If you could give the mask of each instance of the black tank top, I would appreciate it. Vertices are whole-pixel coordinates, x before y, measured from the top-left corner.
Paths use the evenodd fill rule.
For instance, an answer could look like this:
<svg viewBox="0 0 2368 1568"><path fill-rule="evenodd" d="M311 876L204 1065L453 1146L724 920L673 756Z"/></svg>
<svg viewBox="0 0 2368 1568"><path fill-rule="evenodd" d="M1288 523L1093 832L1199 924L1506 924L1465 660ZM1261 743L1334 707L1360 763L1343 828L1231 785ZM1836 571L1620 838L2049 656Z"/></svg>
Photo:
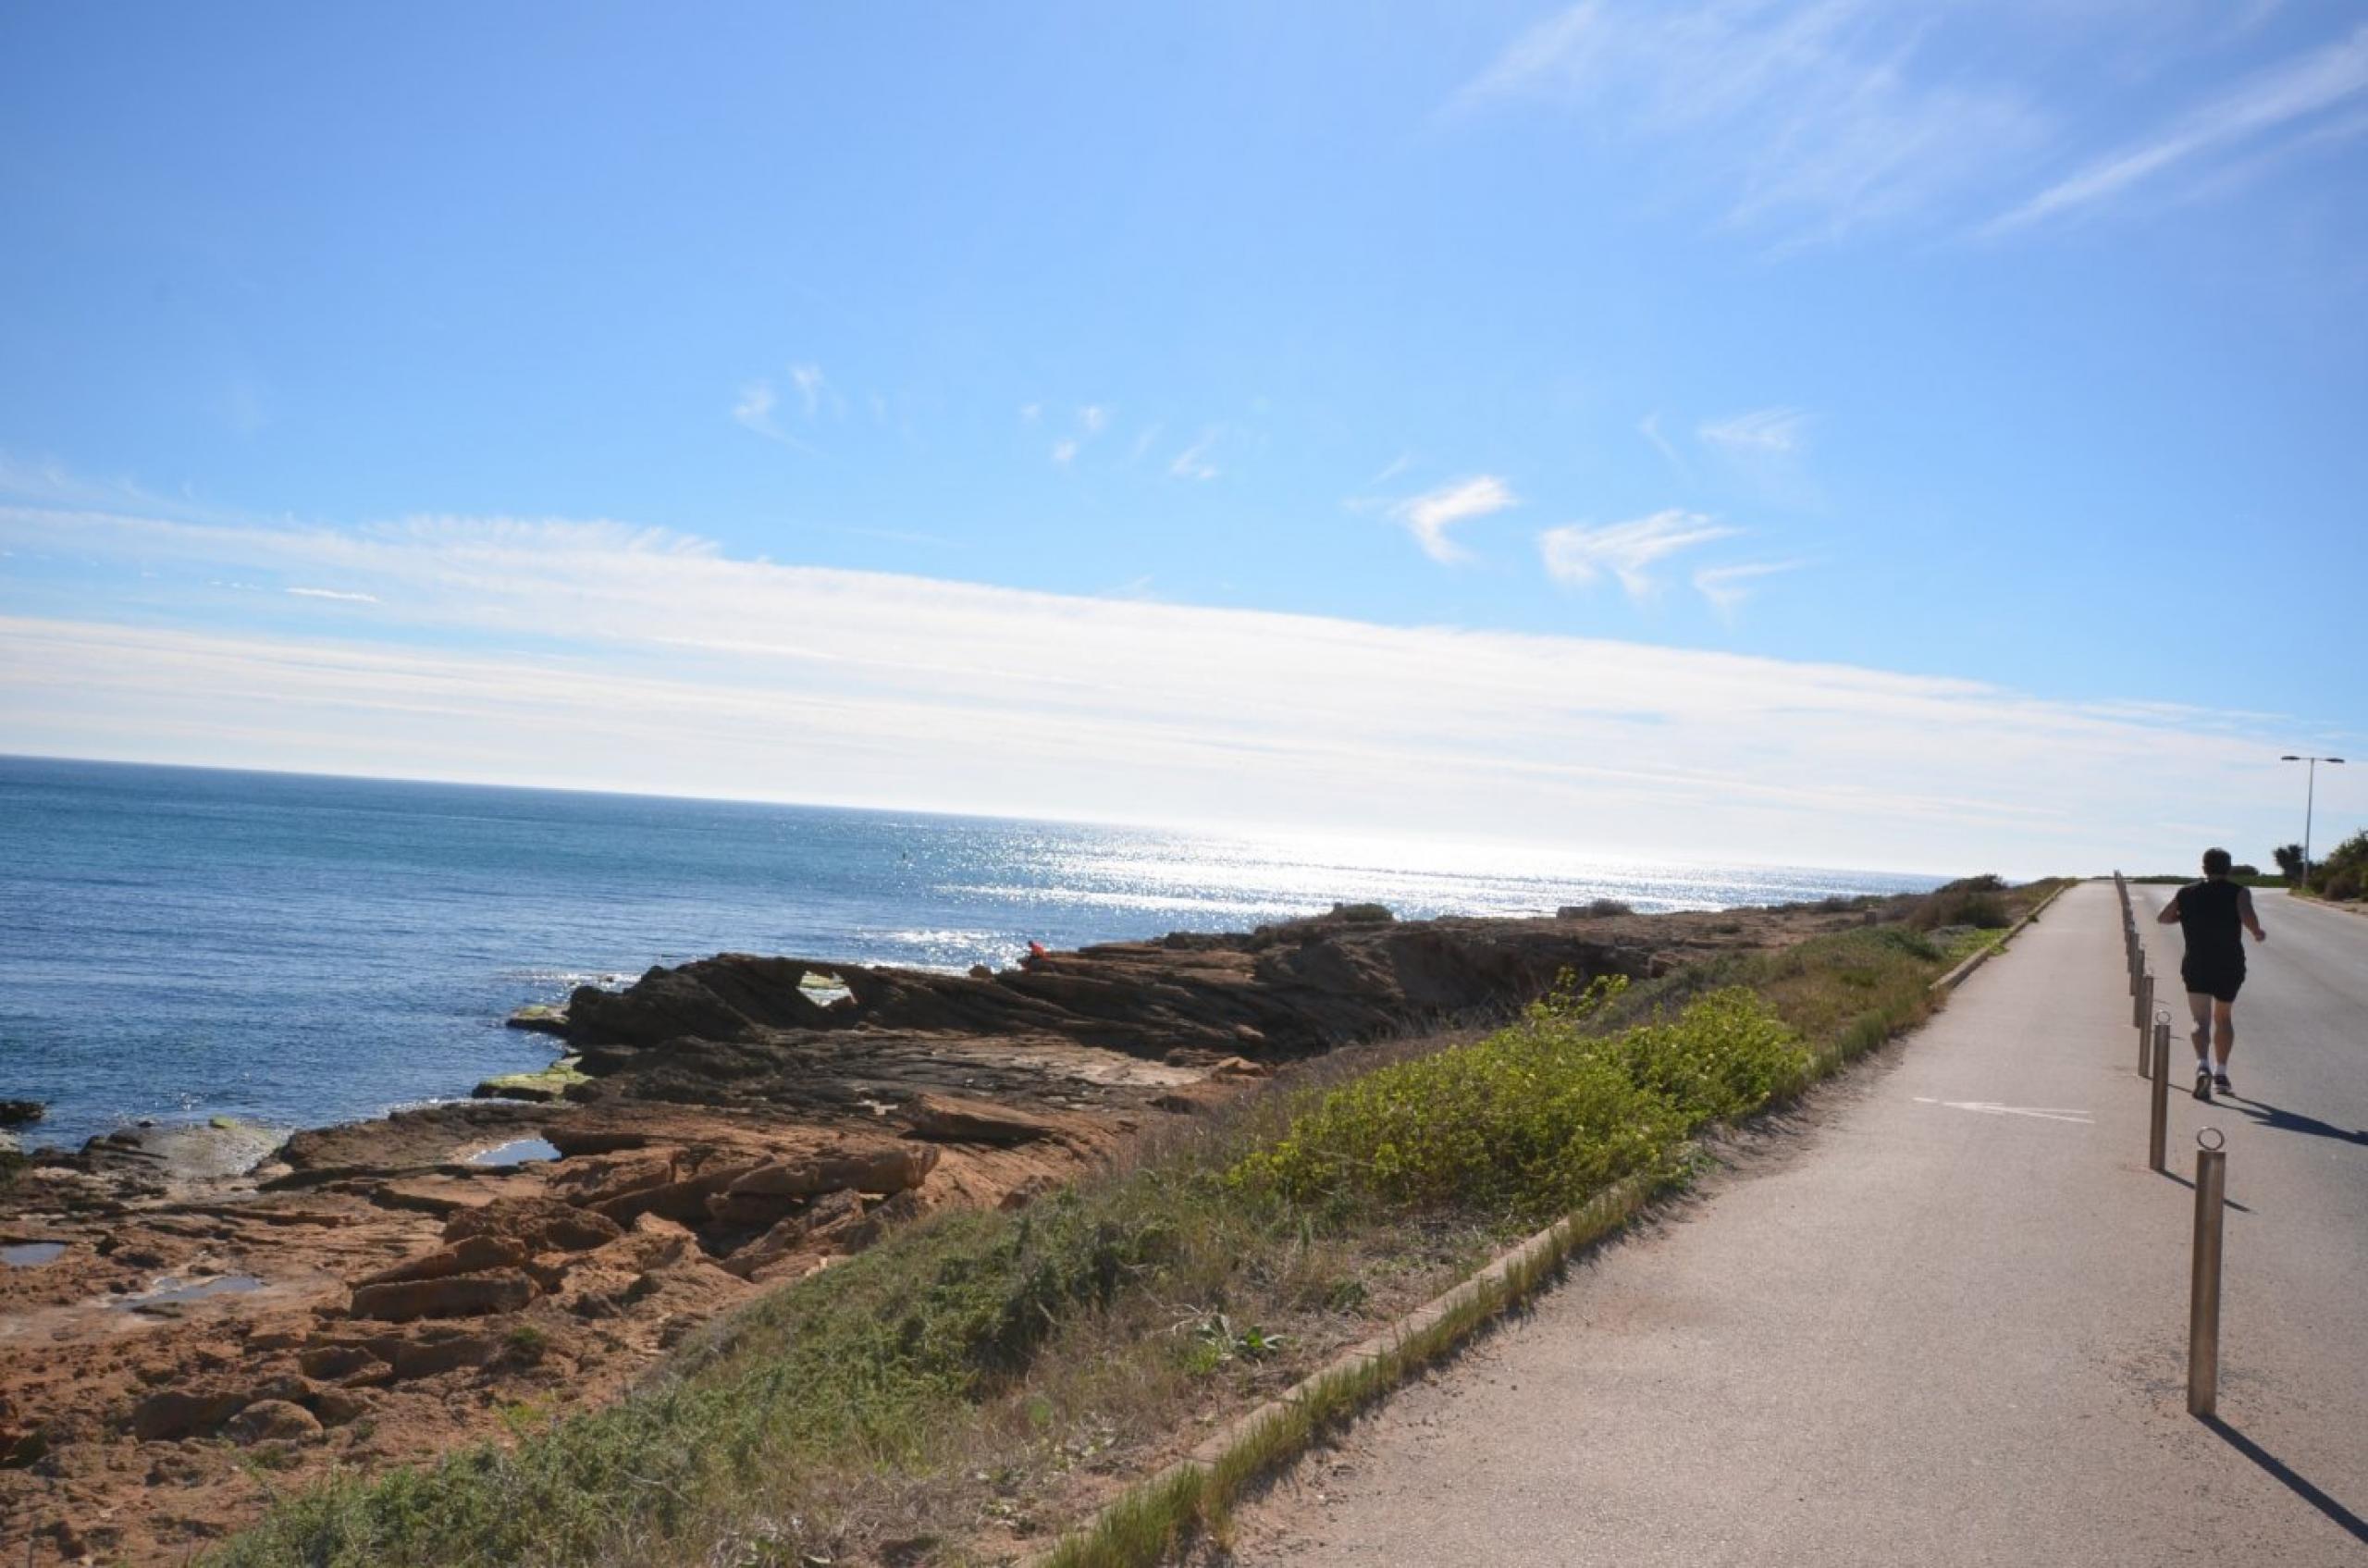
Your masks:
<svg viewBox="0 0 2368 1568"><path fill-rule="evenodd" d="M2179 920L2188 957L2213 963L2244 962L2239 908L2245 892L2241 885L2233 882L2209 880L2184 886L2177 895Z"/></svg>

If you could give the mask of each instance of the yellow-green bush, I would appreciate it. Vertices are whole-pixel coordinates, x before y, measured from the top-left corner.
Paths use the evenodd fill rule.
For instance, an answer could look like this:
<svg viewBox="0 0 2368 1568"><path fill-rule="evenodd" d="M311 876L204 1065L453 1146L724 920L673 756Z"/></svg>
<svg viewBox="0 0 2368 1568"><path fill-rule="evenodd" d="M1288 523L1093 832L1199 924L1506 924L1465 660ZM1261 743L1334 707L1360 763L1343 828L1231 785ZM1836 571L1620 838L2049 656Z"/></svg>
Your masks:
<svg viewBox="0 0 2368 1568"><path fill-rule="evenodd" d="M1791 1029L1750 991L1735 987L1702 996L1675 1016L1610 1034L1589 1032L1588 1018L1619 989L1599 985L1582 999L1560 998L1532 1008L1524 1020L1481 1042L1380 1069L1323 1094L1295 1117L1279 1141L1240 1160L1230 1174L1235 1184L1301 1205L1379 1204L1408 1212L1456 1208L1539 1219L1570 1210L1611 1182L1672 1159L1686 1136L1707 1121L1737 1116L1800 1085L1808 1071L1809 1054Z"/></svg>

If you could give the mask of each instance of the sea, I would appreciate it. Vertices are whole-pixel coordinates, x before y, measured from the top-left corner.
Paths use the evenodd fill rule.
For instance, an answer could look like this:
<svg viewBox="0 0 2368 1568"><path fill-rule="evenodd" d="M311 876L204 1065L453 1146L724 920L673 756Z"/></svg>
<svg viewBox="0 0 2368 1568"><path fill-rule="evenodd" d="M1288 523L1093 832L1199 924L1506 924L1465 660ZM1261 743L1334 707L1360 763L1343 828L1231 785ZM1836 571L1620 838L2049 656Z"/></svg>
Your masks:
<svg viewBox="0 0 2368 1568"><path fill-rule="evenodd" d="M825 808L0 757L0 1097L46 1101L47 1117L22 1131L27 1144L68 1144L143 1118L170 1124L226 1116L284 1128L328 1124L467 1093L481 1078L548 1066L556 1043L501 1027L512 1009L723 950L956 970L1014 962L1031 940L1057 948L1188 931L1241 930L1350 902L1382 902L1402 917L1536 914L1605 896L1649 912L1924 890L1942 879L1844 870L1635 863L1536 849L1223 837L1124 827Z"/></svg>

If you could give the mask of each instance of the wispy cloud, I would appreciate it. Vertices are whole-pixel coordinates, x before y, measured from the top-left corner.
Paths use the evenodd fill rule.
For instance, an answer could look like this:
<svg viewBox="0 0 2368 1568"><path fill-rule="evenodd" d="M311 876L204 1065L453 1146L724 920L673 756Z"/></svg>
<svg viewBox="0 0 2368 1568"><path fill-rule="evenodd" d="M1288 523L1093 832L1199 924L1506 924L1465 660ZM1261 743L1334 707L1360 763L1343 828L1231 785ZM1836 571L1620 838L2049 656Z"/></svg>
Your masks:
<svg viewBox="0 0 2368 1568"><path fill-rule="evenodd" d="M732 418L745 428L773 441L810 453L817 451L811 444L782 427L776 416L779 394L769 380L759 379L745 385L732 411Z"/></svg>
<svg viewBox="0 0 2368 1568"><path fill-rule="evenodd" d="M1075 414L1074 433L1054 440L1050 452L1052 462L1057 465L1067 466L1078 457L1084 446L1098 438L1108 426L1112 412L1104 405L1088 404L1078 407Z"/></svg>
<svg viewBox="0 0 2368 1568"><path fill-rule="evenodd" d="M773 412L777 404L777 394L769 381L758 380L745 386L732 412L734 420L748 428L766 435L778 435L773 426Z"/></svg>
<svg viewBox="0 0 2368 1568"><path fill-rule="evenodd" d="M437 518L363 529L238 527L0 506L0 549L74 539L88 612L0 618L0 732L18 750L1000 812L1209 821L1215 801L1254 801L1259 820L1319 832L1487 835L1484 824L1523 824L1525 858L1562 823L1570 848L1931 869L2083 870L2168 855L2157 821L2211 820L2239 842L2273 842L2291 807L2258 728L2140 709L2107 714L1969 681L1614 642L1049 595L919 577L832 571L735 559L700 539L620 525ZM267 634L224 623L204 581L368 583L387 602L331 635ZM104 609L142 567L168 572L145 599L189 583L188 620L109 623Z"/></svg>
<svg viewBox="0 0 2368 1568"><path fill-rule="evenodd" d="M1692 177L1715 189L1734 224L1780 227L1790 242L1825 240L1924 211L1992 181L2042 139L2048 119L2022 93L2006 85L1973 82L1924 58L1924 10L1860 0L1712 0L1690 5L1629 6L1582 0L1526 31L1450 102L1461 112L1509 100L1543 99L1563 105L1614 139L1646 145L1669 160L1672 178Z"/></svg>
<svg viewBox="0 0 2368 1568"><path fill-rule="evenodd" d="M1702 514L1670 509L1635 520L1597 526L1570 525L1546 530L1537 537L1547 574L1561 584L1583 586L1593 585L1608 573L1633 599L1651 598L1659 586L1651 570L1671 554L1733 537L1740 531Z"/></svg>
<svg viewBox="0 0 2368 1568"><path fill-rule="evenodd" d="M230 509L210 505L199 500L193 487L185 484L178 494L154 491L130 475L96 479L78 473L53 459L31 460L0 451L0 495L53 505L125 510L192 521L236 522L241 515Z"/></svg>
<svg viewBox="0 0 2368 1568"><path fill-rule="evenodd" d="M1789 561L1768 562L1746 562L1706 567L1695 571L1691 579L1693 586L1722 615L1731 615L1756 589L1761 579L1799 569L1803 562Z"/></svg>
<svg viewBox="0 0 2368 1568"><path fill-rule="evenodd" d="M2368 24L2362 24L2342 39L2260 73L2187 115L2162 133L2089 165L1991 221L1980 232L1992 237L2106 204L2182 166L2276 135L2368 93Z"/></svg>
<svg viewBox="0 0 2368 1568"><path fill-rule="evenodd" d="M1766 454L1793 454L1803 449L1809 418L1802 410L1777 405L1703 424L1696 432L1703 441L1733 452Z"/></svg>
<svg viewBox="0 0 2368 1568"><path fill-rule="evenodd" d="M817 416L826 395L835 397L822 370L819 365L811 363L792 364L789 370L790 378L800 398L805 416L810 420Z"/></svg>
<svg viewBox="0 0 2368 1568"><path fill-rule="evenodd" d="M310 586L289 586L284 591L289 595L321 599L375 604L380 602L376 596L363 592L339 590Z"/></svg>
<svg viewBox="0 0 2368 1568"><path fill-rule="evenodd" d="M1657 412L1647 414L1638 422L1638 433L1658 451L1672 469L1681 475L1684 473L1685 466L1676 448L1666 437L1659 427L1660 414Z"/></svg>
<svg viewBox="0 0 2368 1568"><path fill-rule="evenodd" d="M1198 481L1212 480L1219 476L1220 472L1209 460L1208 455L1216 443L1221 433L1217 428L1208 429L1194 442L1178 453L1170 462L1168 471L1172 476Z"/></svg>
<svg viewBox="0 0 2368 1568"><path fill-rule="evenodd" d="M1469 553L1448 537L1448 529L1461 524L1519 505L1519 499L1500 476L1483 475L1461 480L1399 502L1391 508L1389 515L1406 526L1424 553L1437 562L1452 563L1469 559Z"/></svg>
<svg viewBox="0 0 2368 1568"><path fill-rule="evenodd" d="M1018 412L1019 417L1023 423L1032 425L1040 420L1042 413L1042 403L1032 401L1020 405Z"/></svg>

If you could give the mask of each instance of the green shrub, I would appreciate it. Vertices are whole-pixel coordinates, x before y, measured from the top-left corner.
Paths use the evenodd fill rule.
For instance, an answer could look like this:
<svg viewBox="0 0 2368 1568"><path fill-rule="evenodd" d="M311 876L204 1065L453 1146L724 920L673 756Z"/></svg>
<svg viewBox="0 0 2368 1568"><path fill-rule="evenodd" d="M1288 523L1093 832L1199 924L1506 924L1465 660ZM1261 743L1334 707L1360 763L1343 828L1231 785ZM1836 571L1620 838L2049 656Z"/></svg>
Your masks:
<svg viewBox="0 0 2368 1568"><path fill-rule="evenodd" d="M2004 928L2013 922L2005 898L2006 884L1999 876L1986 873L1952 882L1923 896L1908 913L1906 923L1918 932L1927 932L1947 926L1970 926L1985 929Z"/></svg>
<svg viewBox="0 0 2368 1568"><path fill-rule="evenodd" d="M2311 889L2332 900L2354 900L2368 896L2368 830L2362 830L2341 842L2312 868L2309 884Z"/></svg>
<svg viewBox="0 0 2368 1568"><path fill-rule="evenodd" d="M1670 1100L1686 1119L1689 1131L1704 1122L1735 1117L1801 1088L1808 1076L1809 1056L1797 1036L1753 991L1728 987L1691 1004L1674 1021L1652 1023L1634 1029L1611 1042L1634 1082Z"/></svg>
<svg viewBox="0 0 2368 1568"><path fill-rule="evenodd" d="M1624 901L1608 897L1597 897L1584 905L1563 906L1558 908L1557 918L1565 920L1579 919L1599 919L1629 916L1635 912L1633 907Z"/></svg>
<svg viewBox="0 0 2368 1568"><path fill-rule="evenodd" d="M1236 1183L1304 1206L1379 1205L1408 1212L1473 1209L1536 1221L1569 1210L1622 1177L1663 1167L1687 1135L1706 1121L1733 1116L1800 1085L1808 1069L1809 1054L1768 1006L1747 990L1723 989L1693 1002L1675 1017L1610 1034L1589 1032L1590 1015L1619 995L1619 987L1598 985L1583 999L1565 996L1533 1008L1526 1019L1481 1042L1380 1069L1322 1095L1297 1117L1278 1142L1239 1161L1230 1176Z"/></svg>

